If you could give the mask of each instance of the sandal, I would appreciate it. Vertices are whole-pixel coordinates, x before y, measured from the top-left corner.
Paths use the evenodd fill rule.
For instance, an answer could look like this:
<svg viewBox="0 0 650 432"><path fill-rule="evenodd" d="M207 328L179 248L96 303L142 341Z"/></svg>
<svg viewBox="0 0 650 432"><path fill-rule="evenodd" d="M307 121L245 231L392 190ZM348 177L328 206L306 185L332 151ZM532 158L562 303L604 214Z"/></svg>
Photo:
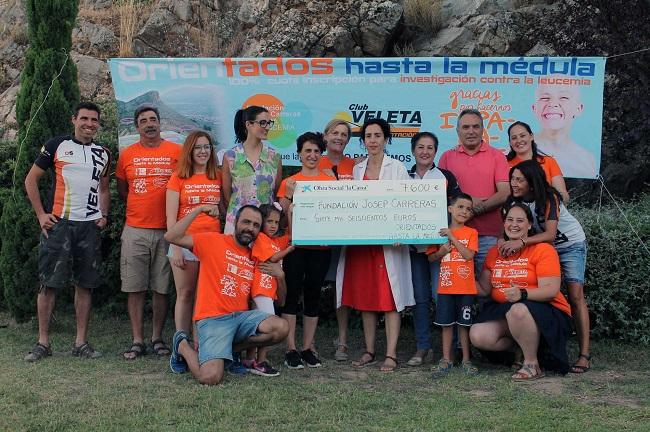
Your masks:
<svg viewBox="0 0 650 432"><path fill-rule="evenodd" d="M570 373L579 374L585 373L586 372L590 370L590 366L581 366L577 364L577 362L580 358L584 358L587 362L591 362L591 355L587 355L580 353L576 362L572 365L570 369Z"/></svg>
<svg viewBox="0 0 650 432"><path fill-rule="evenodd" d="M431 371L434 377L441 377L446 375L450 373L453 369L453 362L450 361L444 358L441 358L436 366L432 367Z"/></svg>
<svg viewBox="0 0 650 432"><path fill-rule="evenodd" d="M141 342L135 342L131 345L130 349L123 352L122 355L124 359L129 361L134 360L142 356L146 355L146 346ZM132 355L126 355L130 353Z"/></svg>
<svg viewBox="0 0 650 432"><path fill-rule="evenodd" d="M335 360L341 362L343 362L348 361L349 357L347 344L341 343L340 342L338 338L334 340L334 344L336 349L334 356Z"/></svg>
<svg viewBox="0 0 650 432"><path fill-rule="evenodd" d="M466 375L472 376L478 374L478 369L472 362L468 360L469 361L463 361L461 366L463 371Z"/></svg>
<svg viewBox="0 0 650 432"><path fill-rule="evenodd" d="M394 372L396 368L397 368L399 363L397 359L397 358L390 356L386 355L383 364L381 365L379 370L382 372L386 372L386 373L390 372ZM393 364L395 365L387 365L385 361L390 360L395 363Z"/></svg>
<svg viewBox="0 0 650 432"><path fill-rule="evenodd" d="M34 347L24 358L25 361L30 362L36 362L48 356L52 356L52 352L51 347L44 345L38 342Z"/></svg>
<svg viewBox="0 0 650 432"><path fill-rule="evenodd" d="M357 361L352 361L352 366L360 368L373 365L377 363L376 358L375 360L376 354L368 351L365 351Z"/></svg>
<svg viewBox="0 0 650 432"><path fill-rule="evenodd" d="M421 366L425 361L425 360L429 354L433 354L431 349L426 349L428 350L424 350L424 354L422 356L414 355L408 360L406 364L409 366Z"/></svg>
<svg viewBox="0 0 650 432"><path fill-rule="evenodd" d="M88 342L86 342L79 346L73 346L71 353L72 356L81 358L90 359L95 359L101 357L102 353L95 350L93 348Z"/></svg>
<svg viewBox="0 0 650 432"><path fill-rule="evenodd" d="M544 371L540 369L539 365L528 364L524 364L512 377L513 381L517 382L532 381L541 378L545 377Z"/></svg>
<svg viewBox="0 0 650 432"><path fill-rule="evenodd" d="M168 356L171 354L171 350L169 348L162 339L159 338L151 342L152 348L152 350L156 355L161 356Z"/></svg>

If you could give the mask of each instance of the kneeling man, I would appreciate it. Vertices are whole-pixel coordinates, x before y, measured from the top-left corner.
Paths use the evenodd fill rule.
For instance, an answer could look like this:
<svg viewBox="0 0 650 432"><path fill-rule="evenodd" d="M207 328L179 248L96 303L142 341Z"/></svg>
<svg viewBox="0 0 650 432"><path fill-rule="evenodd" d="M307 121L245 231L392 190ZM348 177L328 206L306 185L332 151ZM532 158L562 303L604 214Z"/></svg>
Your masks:
<svg viewBox="0 0 650 432"><path fill-rule="evenodd" d="M164 237L168 242L191 250L199 259L201 263L199 274L193 319L196 325L200 351L195 351L189 341L189 335L179 330L174 336L170 367L175 374L189 370L200 383L211 385L218 384L223 378L225 360L232 360L232 353L241 351L250 347L268 346L284 341L289 331L288 323L279 317L255 310L249 310L250 294L254 271L254 262L250 256L249 244L256 239L262 224L262 215L256 206L244 206L236 213L235 234L203 233L187 236L185 232L193 220L202 212L216 217L218 211L217 206L204 205L197 208L174 225ZM278 279L278 289L284 286L284 274L279 264L261 263L260 270Z"/></svg>

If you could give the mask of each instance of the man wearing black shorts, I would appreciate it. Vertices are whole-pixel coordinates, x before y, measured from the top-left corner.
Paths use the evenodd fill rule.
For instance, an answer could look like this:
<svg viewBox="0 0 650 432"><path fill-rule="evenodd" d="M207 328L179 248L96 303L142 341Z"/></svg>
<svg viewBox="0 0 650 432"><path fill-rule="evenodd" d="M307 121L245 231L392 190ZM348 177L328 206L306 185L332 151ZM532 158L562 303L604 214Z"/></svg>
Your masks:
<svg viewBox="0 0 650 432"><path fill-rule="evenodd" d="M78 104L72 117L73 135L53 138L43 146L25 180L26 192L38 219L42 232L40 239L38 268L40 284L37 300L37 311L39 326L38 344L25 356L25 361L34 362L52 354L49 339L49 324L54 307L56 290L64 288L71 278L75 286L76 338L71 355L83 358L96 358L102 355L87 342L87 329L90 315L92 290L100 285L99 268L101 263L100 230L106 226L110 202L109 181L110 154L108 149L95 143L93 139L99 127L100 109L96 104L86 102ZM50 168L54 170L48 205L44 207L40 197L38 181Z"/></svg>

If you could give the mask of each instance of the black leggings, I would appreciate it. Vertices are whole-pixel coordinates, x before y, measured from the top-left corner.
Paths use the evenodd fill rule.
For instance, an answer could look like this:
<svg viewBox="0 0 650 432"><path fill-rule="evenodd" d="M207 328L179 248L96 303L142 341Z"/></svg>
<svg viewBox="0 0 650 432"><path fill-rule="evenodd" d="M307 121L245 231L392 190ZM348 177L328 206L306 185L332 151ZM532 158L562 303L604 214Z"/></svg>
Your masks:
<svg viewBox="0 0 650 432"><path fill-rule="evenodd" d="M292 315L296 315L298 311L298 306L301 293L303 294L303 315L309 317L318 317L319 313L320 294L323 283L329 267L330 259L330 249L314 249L298 248L284 258L283 265L287 287L287 294L285 304L281 312Z"/></svg>

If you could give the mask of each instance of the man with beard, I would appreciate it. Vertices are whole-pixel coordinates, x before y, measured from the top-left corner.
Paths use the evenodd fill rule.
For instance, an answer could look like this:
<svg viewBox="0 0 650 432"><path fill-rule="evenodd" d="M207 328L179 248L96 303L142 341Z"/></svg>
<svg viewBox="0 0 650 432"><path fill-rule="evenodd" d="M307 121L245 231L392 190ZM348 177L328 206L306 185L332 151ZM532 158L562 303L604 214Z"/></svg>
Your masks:
<svg viewBox="0 0 650 432"><path fill-rule="evenodd" d="M269 346L284 341L290 328L283 318L257 310L249 310L250 293L254 274L254 262L251 258L249 244L257 238L262 225L262 215L257 207L249 205L241 207L236 215L234 234L200 233L189 236L184 234L192 221L202 212L215 217L218 213L217 207L212 205L201 205L178 222L165 234L165 239L171 243L191 250L201 261L198 280L193 320L196 326L199 341L198 352L194 350L187 334L181 330L174 335L170 360L170 367L173 373L183 373L188 369L201 384L216 385L223 379L225 361L232 361L232 353L253 347ZM260 270L278 279L278 290L285 289L284 274L279 264L263 262L259 264Z"/></svg>
<svg viewBox="0 0 650 432"><path fill-rule="evenodd" d="M125 360L133 360L145 354L147 349L144 340L143 320L146 291L151 288L152 293L153 323L152 327L151 348L159 356L169 355L170 351L162 338L162 332L168 308L168 296L170 289L170 269L167 253L168 246L163 237L166 229L166 189L167 183L176 166L181 150L181 145L161 139L160 128L160 116L157 108L150 105L141 105L135 110L134 117L135 128L140 135L140 140L123 150L119 157L116 172L118 191L121 198L126 201L126 220L122 236L120 268L122 284L122 291L128 293L128 312L131 323L133 339L130 348L122 354Z"/></svg>

